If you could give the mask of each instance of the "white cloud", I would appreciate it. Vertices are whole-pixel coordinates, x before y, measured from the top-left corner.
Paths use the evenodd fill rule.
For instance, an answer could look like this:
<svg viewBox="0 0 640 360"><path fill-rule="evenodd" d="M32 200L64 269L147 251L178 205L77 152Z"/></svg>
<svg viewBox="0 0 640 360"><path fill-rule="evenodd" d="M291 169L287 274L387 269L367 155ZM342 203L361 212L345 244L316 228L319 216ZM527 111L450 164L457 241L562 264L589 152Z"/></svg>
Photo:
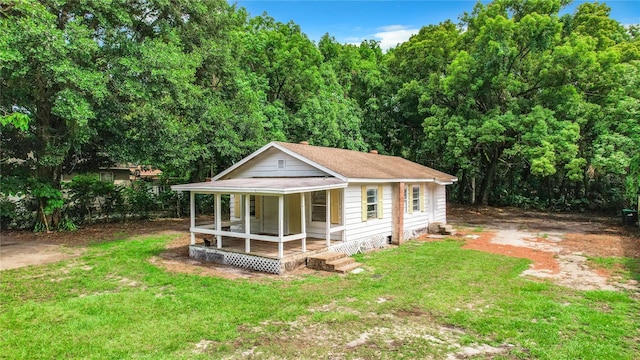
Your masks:
<svg viewBox="0 0 640 360"><path fill-rule="evenodd" d="M384 26L379 28L380 32L375 33L374 36L376 40L380 41L380 46L383 51L386 51L390 48L394 47L400 43L407 41L413 35L418 33L420 29L409 28L405 26L399 25L390 25L388 26Z"/></svg>
<svg viewBox="0 0 640 360"><path fill-rule="evenodd" d="M384 26L377 28L380 30L387 32L402 30L406 30L406 26L400 25L387 25L389 26Z"/></svg>

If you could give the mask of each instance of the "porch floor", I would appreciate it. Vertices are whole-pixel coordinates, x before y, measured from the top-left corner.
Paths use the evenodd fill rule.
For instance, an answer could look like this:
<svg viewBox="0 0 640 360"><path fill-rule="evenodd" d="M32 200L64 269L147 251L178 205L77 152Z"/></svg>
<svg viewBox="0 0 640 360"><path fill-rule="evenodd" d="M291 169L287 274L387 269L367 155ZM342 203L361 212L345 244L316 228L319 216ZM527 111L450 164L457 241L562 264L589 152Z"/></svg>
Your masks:
<svg viewBox="0 0 640 360"><path fill-rule="evenodd" d="M278 243L258 240L251 240L249 253L245 253L245 239L222 236L222 246L220 250L238 253L247 254L269 258L278 259ZM289 241L284 243L284 256L281 260L285 261L292 259L309 256L315 253L322 252L327 250L326 239L310 238L306 238L306 252L302 253L302 240ZM208 248L216 248L216 242L215 237L205 237L212 242ZM205 246L203 239L196 239L196 246ZM331 240L331 245L342 243L340 240Z"/></svg>

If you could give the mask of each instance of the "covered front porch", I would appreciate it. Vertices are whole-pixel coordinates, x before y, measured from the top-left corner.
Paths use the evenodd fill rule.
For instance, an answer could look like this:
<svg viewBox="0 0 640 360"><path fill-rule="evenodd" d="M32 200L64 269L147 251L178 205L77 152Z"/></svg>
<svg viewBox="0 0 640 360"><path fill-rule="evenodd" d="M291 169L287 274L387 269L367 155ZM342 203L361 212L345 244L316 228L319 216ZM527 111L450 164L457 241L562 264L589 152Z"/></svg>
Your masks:
<svg viewBox="0 0 640 360"><path fill-rule="evenodd" d="M286 255L303 254L318 247L321 242L323 248L331 247L331 241L344 241L346 233L344 223L344 189L347 183L339 179L330 177L310 177L308 178L253 178L222 180L200 183L172 186L173 191L190 191L190 230L192 247L196 246L196 237L210 236L210 248L215 248L218 254L223 251L227 251L283 260ZM196 198L199 194L213 196L214 215L212 221L196 221ZM223 214L228 214L228 218L223 218Z"/></svg>

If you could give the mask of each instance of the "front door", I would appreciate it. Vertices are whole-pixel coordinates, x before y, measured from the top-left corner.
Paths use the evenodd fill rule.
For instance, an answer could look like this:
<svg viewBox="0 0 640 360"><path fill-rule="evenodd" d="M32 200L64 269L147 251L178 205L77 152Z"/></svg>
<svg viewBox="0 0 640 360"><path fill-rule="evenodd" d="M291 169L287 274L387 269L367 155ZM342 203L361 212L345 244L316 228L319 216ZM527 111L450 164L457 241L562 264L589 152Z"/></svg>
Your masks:
<svg viewBox="0 0 640 360"><path fill-rule="evenodd" d="M287 203L286 209L289 211L285 212L285 216L288 220L288 234L297 234L301 233L301 212L300 199L301 193L287 195L286 201ZM289 216L286 216L287 212Z"/></svg>
<svg viewBox="0 0 640 360"><path fill-rule="evenodd" d="M431 222L435 221L435 217L436 187L431 184L427 184L427 190L426 194L428 198L428 203L427 205L429 213L429 222Z"/></svg>
<svg viewBox="0 0 640 360"><path fill-rule="evenodd" d="M262 202L263 226L262 228L264 233L269 234L278 234L278 196L264 196Z"/></svg>

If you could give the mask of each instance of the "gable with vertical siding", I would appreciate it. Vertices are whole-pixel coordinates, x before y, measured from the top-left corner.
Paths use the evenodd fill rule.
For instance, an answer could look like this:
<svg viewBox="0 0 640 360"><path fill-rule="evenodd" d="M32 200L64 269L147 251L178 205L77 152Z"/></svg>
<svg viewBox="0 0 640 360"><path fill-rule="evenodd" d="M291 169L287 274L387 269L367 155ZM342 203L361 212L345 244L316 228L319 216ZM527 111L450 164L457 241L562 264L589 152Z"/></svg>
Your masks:
<svg viewBox="0 0 640 360"><path fill-rule="evenodd" d="M221 180L235 178L270 177L315 177L328 176L330 175L298 159L275 148L270 148L233 171L225 175Z"/></svg>

